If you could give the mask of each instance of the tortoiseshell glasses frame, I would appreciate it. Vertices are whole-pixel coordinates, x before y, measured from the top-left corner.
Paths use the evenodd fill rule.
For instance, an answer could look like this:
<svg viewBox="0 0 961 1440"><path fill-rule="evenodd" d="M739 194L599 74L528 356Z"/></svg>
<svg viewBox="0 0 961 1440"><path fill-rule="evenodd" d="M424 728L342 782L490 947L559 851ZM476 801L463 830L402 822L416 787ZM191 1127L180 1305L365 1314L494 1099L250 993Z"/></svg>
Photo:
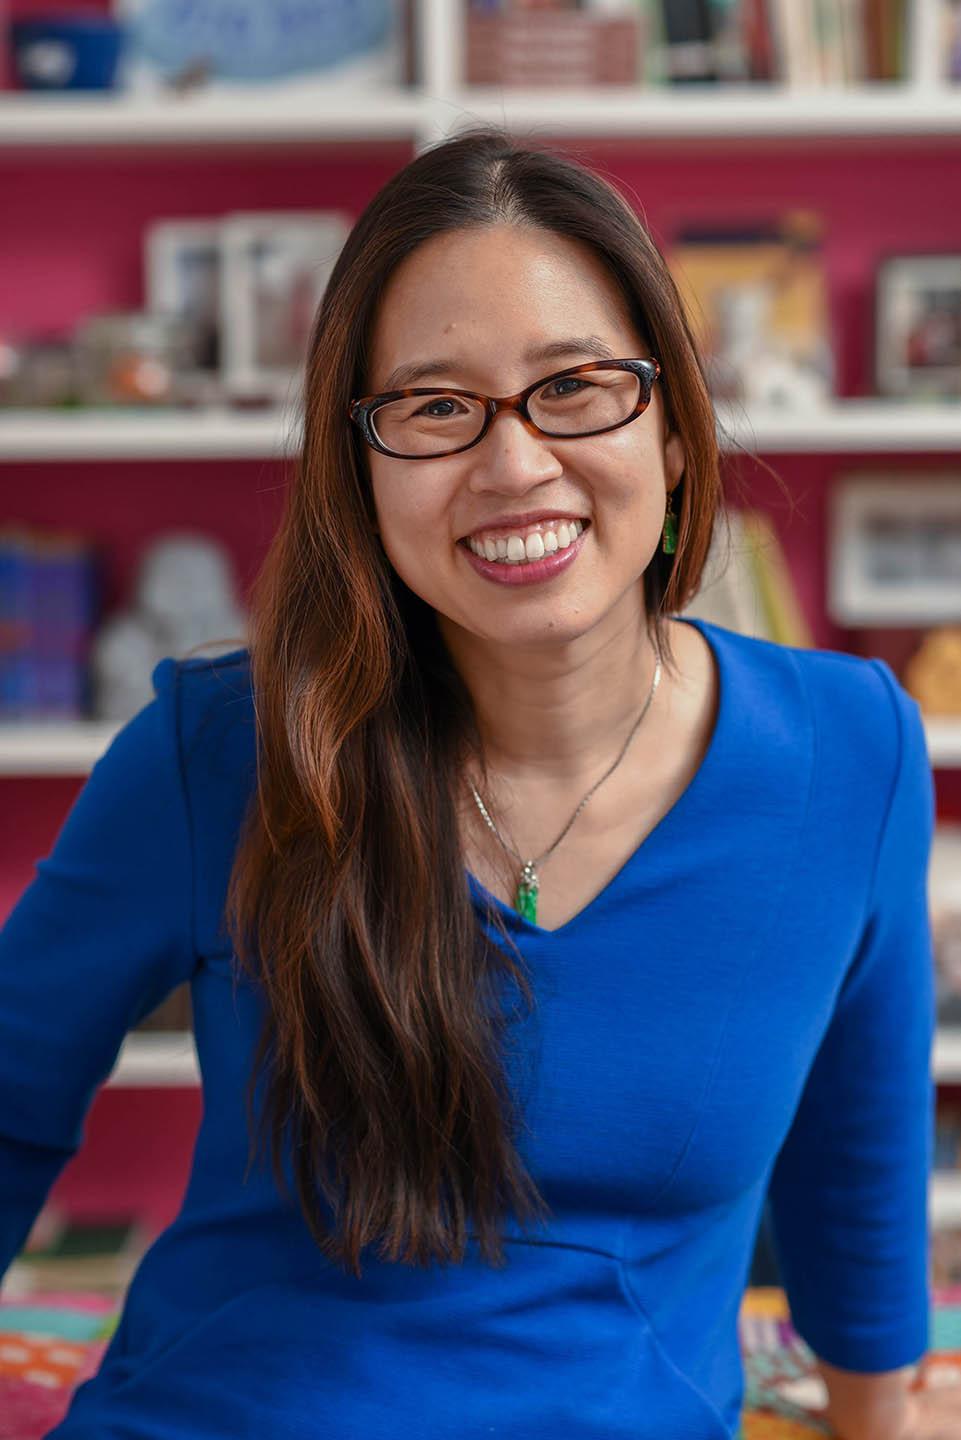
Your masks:
<svg viewBox="0 0 961 1440"><path fill-rule="evenodd" d="M654 357L640 359L613 359L590 362L558 371L541 378L514 395L497 398L453 387L408 387L352 400L348 404L348 417L360 430L365 441L374 449L393 458L414 459L434 459L458 453L473 447L483 439L498 412L504 410L517 412L533 432L557 439L572 439L612 431L637 419L650 405L654 384L661 373L661 366ZM638 400L629 414L614 424L583 432L550 431L538 426L528 412L528 400L538 389L557 379L603 369L618 369L633 372L640 381ZM486 412L481 430L470 442L449 450L404 455L384 445L377 435L373 425L373 414L380 406L409 396L452 395L466 397L483 403Z"/></svg>

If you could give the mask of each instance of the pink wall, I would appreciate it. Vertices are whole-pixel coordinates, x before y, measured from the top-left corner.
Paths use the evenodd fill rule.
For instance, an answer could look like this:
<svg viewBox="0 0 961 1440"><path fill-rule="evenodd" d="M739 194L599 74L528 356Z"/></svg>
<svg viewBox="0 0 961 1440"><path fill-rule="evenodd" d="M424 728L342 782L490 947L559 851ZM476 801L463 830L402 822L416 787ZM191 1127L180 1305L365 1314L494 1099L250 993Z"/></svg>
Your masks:
<svg viewBox="0 0 961 1440"><path fill-rule="evenodd" d="M138 307L143 301L142 248L145 225L156 217L217 216L234 209L341 207L352 216L410 154L408 146L382 144L182 151L1 153L4 222L0 235L0 335L33 335L60 331L92 311ZM842 395L870 394L874 270L886 253L961 249L961 147L955 139L914 141L742 142L571 144L567 147L616 180L645 214L661 247L687 222L760 220L798 206L822 212L834 339ZM223 536L243 587L251 580L279 515L283 466L273 461L164 462L117 461L0 466L0 519L85 530L103 545L107 607L123 603L139 553L154 533L173 526L196 526ZM153 1223L163 1224L179 1203L199 1114L197 1092L103 1091L91 1113L84 1152L66 1171L57 1193L86 1211L148 1206ZM759 467L741 462L742 486L728 493L771 512L787 549L792 571L818 645L887 657L896 669L916 640L916 632L840 632L824 617L826 500L834 476L849 470L942 470L959 462L958 456L771 456L799 510L793 520L775 484ZM29 880L34 859L47 851L78 781L4 780L0 782L0 915ZM940 813L961 817L961 772L938 776Z"/></svg>

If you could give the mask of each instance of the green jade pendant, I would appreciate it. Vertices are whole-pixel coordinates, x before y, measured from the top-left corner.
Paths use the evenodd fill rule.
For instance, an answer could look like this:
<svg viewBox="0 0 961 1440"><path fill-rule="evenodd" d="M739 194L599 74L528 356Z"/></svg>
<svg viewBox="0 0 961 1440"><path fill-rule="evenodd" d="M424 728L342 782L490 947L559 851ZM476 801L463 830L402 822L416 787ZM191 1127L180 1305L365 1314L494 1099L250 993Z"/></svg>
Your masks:
<svg viewBox="0 0 961 1440"><path fill-rule="evenodd" d="M533 861L528 861L523 866L518 881L515 904L515 908L523 918L533 924L536 923L538 879Z"/></svg>

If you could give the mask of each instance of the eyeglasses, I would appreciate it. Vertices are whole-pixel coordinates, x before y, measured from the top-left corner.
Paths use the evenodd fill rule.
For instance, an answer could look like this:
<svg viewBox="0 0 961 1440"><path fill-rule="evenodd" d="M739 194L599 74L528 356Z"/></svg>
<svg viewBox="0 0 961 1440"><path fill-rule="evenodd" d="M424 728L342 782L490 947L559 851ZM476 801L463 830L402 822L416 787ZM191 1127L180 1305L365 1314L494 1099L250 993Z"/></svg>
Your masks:
<svg viewBox="0 0 961 1440"><path fill-rule="evenodd" d="M540 379L513 396L494 398L466 390L445 388L406 388L350 401L347 414L358 427L367 443L381 453L403 459L432 458L455 454L478 444L500 410L516 411L537 434L566 439L604 433L630 423L647 409L661 368L656 358L603 360L575 366Z"/></svg>

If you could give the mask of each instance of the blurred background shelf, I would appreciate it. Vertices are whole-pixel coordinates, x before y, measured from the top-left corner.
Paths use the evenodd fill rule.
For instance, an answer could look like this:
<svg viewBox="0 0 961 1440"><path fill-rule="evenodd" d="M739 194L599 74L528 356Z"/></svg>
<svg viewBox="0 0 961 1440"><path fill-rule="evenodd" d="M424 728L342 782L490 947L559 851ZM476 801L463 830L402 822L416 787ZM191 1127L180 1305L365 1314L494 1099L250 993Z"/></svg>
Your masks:
<svg viewBox="0 0 961 1440"><path fill-rule="evenodd" d="M604 95L487 92L480 87L462 89L451 94L450 101L475 119L509 124L512 128L534 126L556 135L638 138L663 137L740 138L939 134L948 135L961 133L961 97L945 86L924 89L900 81L853 87L802 90L763 84L687 87L686 93L609 86Z"/></svg>
<svg viewBox="0 0 961 1440"><path fill-rule="evenodd" d="M778 84L736 84L671 91L667 88L605 85L603 93L522 91L474 86L381 89L374 95L304 84L153 96L70 96L10 93L0 96L0 147L201 145L264 144L375 139L430 141L478 120L535 128L551 134L617 138L684 137L708 138L949 135L961 135L961 97L948 86L891 81L845 87L797 89Z"/></svg>
<svg viewBox="0 0 961 1440"><path fill-rule="evenodd" d="M157 1032L131 1033L125 1038L116 1064L107 1082L111 1087L127 1088L148 1087L167 1088L196 1086L201 1082L194 1040L191 1032Z"/></svg>
<svg viewBox="0 0 961 1440"><path fill-rule="evenodd" d="M150 96L87 94L69 95L12 92L0 95L0 147L23 147L103 145L130 147L174 143L180 146L290 142L411 139L424 122L424 99L411 91L380 89L374 97L348 89L300 84L241 87L231 90Z"/></svg>
<svg viewBox="0 0 961 1440"><path fill-rule="evenodd" d="M0 460L60 460L150 458L271 458L295 452L300 446L300 418L291 411L247 412L227 409L164 411L59 411L36 409L0 409Z"/></svg>
<svg viewBox="0 0 961 1440"><path fill-rule="evenodd" d="M940 1082L950 1084L961 1084L961 1026L943 1026L938 1029L935 1039L933 1058L933 1073Z"/></svg>
<svg viewBox="0 0 961 1440"><path fill-rule="evenodd" d="M929 1213L932 1227L938 1229L961 1226L961 1175L936 1172L932 1177L929 1194Z"/></svg>
<svg viewBox="0 0 961 1440"><path fill-rule="evenodd" d="M139 1086L173 1087L199 1085L200 1077L193 1037L190 1032L158 1032L130 1033L126 1038L116 1064L107 1082L111 1087L132 1088ZM961 1027L939 1029L935 1041L933 1061L933 1075L941 1083L961 1083Z"/></svg>
<svg viewBox="0 0 961 1440"><path fill-rule="evenodd" d="M110 742L119 726L93 721L0 723L0 776L81 776L87 774ZM925 724L929 752L933 766L951 769L961 767L961 721L928 720Z"/></svg>
<svg viewBox="0 0 961 1440"><path fill-rule="evenodd" d="M295 454L300 445L301 421L293 406L281 411L253 412L229 409L158 411L0 409L0 460L275 458ZM721 402L716 406L723 449L741 446L761 453L949 453L961 450L961 405L900 403L876 399L845 399L810 410L745 409Z"/></svg>

